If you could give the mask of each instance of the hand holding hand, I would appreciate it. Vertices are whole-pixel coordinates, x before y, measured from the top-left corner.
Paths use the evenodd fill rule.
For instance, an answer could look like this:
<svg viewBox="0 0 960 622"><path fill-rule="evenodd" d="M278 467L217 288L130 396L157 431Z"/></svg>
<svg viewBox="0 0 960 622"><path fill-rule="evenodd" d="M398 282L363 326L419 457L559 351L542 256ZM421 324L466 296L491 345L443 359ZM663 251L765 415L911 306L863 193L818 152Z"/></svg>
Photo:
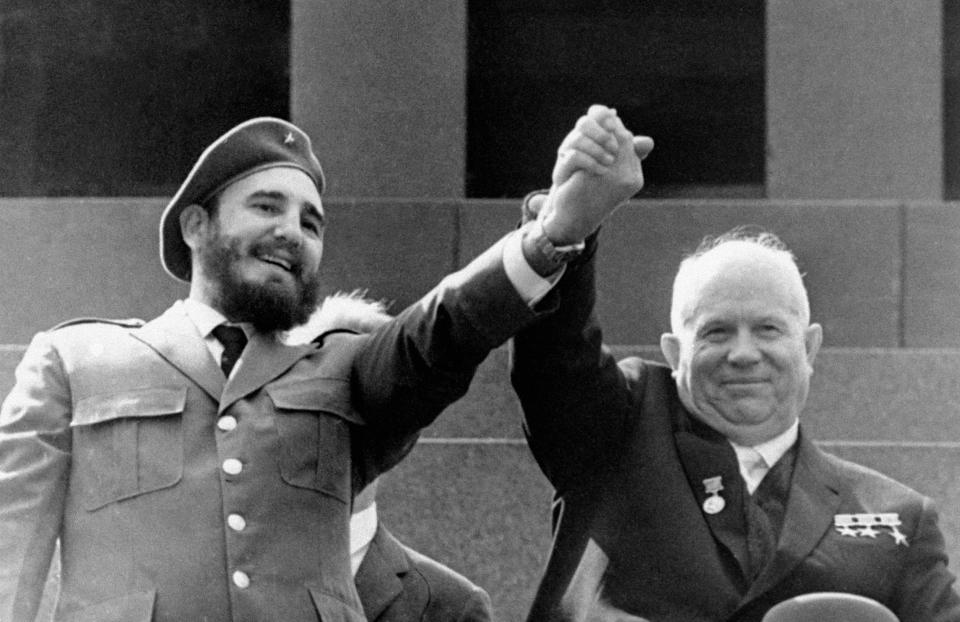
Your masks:
<svg viewBox="0 0 960 622"><path fill-rule="evenodd" d="M554 244L561 245L579 242L591 233L624 202L642 188L644 183L641 161L653 149L653 141L648 137L635 137L626 129L614 110L600 105L593 105L577 122L560 146L552 178L553 184L547 198L529 202L531 210L543 212L540 217L545 233Z"/></svg>

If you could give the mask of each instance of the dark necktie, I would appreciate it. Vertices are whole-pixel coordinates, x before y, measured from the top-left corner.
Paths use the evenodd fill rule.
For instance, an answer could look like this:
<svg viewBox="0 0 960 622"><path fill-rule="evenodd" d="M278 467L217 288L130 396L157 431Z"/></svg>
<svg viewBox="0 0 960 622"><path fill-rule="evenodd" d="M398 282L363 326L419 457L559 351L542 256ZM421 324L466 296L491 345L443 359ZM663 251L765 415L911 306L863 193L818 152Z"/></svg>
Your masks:
<svg viewBox="0 0 960 622"><path fill-rule="evenodd" d="M782 526L791 483L795 452L792 448L768 472L753 495L745 496L745 512L748 530L748 546L752 578L756 578L762 570L771 560L776 548Z"/></svg>
<svg viewBox="0 0 960 622"><path fill-rule="evenodd" d="M230 373L240 356L247 342L246 336L243 330L239 327L222 324L214 328L212 332L215 337L223 344L224 350L221 357L220 366L226 376L229 377Z"/></svg>

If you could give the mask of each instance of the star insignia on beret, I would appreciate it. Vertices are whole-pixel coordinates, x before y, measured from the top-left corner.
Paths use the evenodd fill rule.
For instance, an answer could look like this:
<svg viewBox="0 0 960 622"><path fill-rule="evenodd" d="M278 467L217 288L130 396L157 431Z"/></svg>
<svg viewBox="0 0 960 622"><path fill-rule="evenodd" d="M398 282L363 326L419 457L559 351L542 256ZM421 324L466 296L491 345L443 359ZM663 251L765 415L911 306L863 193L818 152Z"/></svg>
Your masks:
<svg viewBox="0 0 960 622"><path fill-rule="evenodd" d="M292 132L287 132L283 142L284 145L293 144L295 141L295 139Z"/></svg>

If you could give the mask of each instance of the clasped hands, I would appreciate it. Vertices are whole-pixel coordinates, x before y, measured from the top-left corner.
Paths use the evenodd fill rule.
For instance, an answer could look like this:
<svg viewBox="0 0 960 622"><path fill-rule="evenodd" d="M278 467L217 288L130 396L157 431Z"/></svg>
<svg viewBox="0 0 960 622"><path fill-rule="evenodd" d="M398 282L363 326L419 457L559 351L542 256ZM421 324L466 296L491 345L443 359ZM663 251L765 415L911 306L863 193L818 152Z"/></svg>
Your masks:
<svg viewBox="0 0 960 622"><path fill-rule="evenodd" d="M552 175L552 184L549 194L534 197L527 203L532 217L538 214L546 236L557 246L581 242L620 206L643 187L644 181L641 162L653 148L653 140L645 136L635 136L626 128L614 109L599 105L593 105L561 143Z"/></svg>

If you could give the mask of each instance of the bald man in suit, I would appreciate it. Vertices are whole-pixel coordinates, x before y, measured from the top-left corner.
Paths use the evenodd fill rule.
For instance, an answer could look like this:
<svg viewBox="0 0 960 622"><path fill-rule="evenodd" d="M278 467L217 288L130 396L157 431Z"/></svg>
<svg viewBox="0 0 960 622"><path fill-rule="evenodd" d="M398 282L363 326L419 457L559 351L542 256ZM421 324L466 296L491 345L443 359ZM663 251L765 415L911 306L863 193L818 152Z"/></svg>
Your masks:
<svg viewBox="0 0 960 622"><path fill-rule="evenodd" d="M891 609L902 622L960 622L960 603L932 500L877 472L825 453L807 435L801 420L823 328L810 320L809 300L794 255L772 233L735 230L708 242L681 263L674 281L670 331L660 339L666 365L633 357L618 360L605 345L595 309L598 234L587 235L581 254L569 260L557 290L559 309L519 332L513 341L512 380L523 407L525 431L533 454L555 489L553 548L528 620L583 622L600 606L658 622L759 622L777 603L808 592L843 591L874 599ZM571 175L569 149L601 152L607 140L623 146L633 138L617 124L614 110L594 107L563 142L550 194L529 197L524 214L550 226L569 204L563 193L570 184L603 189L605 175ZM612 152L629 169L632 151Z"/></svg>

